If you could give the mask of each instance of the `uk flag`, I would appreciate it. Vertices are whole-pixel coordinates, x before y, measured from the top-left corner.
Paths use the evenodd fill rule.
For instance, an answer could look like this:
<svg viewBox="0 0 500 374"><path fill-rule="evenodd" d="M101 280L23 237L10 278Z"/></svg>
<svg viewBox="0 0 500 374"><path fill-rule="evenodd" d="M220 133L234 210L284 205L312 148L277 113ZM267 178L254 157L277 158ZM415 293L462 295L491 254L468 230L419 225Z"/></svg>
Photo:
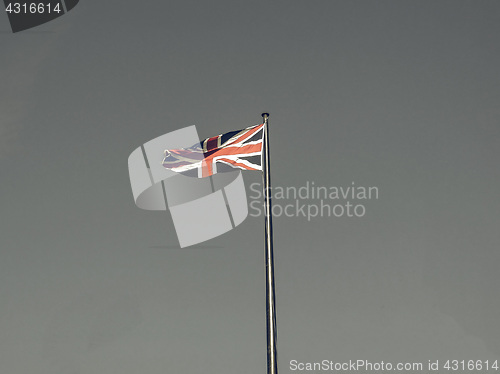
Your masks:
<svg viewBox="0 0 500 374"><path fill-rule="evenodd" d="M218 173L232 171L235 169L250 170L262 170L262 151L264 128L264 124L260 124L240 130L230 132L206 139L188 148L184 148L171 150L165 150L162 164L165 168L188 176L192 176L200 178L207 177Z"/></svg>

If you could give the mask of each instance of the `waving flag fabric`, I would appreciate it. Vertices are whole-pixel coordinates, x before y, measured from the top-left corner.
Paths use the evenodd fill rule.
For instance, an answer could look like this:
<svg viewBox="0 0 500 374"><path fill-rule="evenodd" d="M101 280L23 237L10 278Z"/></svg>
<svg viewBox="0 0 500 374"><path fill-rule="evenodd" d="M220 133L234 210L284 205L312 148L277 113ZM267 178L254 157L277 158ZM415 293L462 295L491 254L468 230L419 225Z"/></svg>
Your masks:
<svg viewBox="0 0 500 374"><path fill-rule="evenodd" d="M218 173L232 171L235 169L252 170L262 170L262 159L263 130L264 124L260 124L240 130L230 132L206 139L188 148L184 148L172 150L165 150L165 156L163 160L163 166L166 168L184 175L193 176L200 178L206 177Z"/></svg>

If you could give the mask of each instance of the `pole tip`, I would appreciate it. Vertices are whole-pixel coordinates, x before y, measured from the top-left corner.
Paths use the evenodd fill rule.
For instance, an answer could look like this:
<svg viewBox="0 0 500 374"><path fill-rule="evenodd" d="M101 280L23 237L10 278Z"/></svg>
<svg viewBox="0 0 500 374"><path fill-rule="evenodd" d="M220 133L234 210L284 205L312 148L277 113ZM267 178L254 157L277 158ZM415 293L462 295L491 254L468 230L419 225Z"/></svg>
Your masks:
<svg viewBox="0 0 500 374"><path fill-rule="evenodd" d="M268 116L269 118L269 113L262 113L262 116L265 120Z"/></svg>

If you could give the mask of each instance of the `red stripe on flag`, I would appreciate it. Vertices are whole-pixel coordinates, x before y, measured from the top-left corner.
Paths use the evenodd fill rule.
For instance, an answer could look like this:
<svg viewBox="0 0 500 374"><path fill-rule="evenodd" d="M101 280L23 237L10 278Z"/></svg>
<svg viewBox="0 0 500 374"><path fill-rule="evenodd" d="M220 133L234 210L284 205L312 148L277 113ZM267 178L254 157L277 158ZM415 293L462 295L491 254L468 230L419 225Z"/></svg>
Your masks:
<svg viewBox="0 0 500 374"><path fill-rule="evenodd" d="M253 144L241 146L230 146L224 147L211 154L207 157L205 159L226 155L236 155L241 154L241 155L259 152L261 152L262 148L262 142L257 144Z"/></svg>
<svg viewBox="0 0 500 374"><path fill-rule="evenodd" d="M213 175L213 168L212 170L213 163L213 159L206 159L202 161L201 169L202 173L202 177L207 177Z"/></svg>
<svg viewBox="0 0 500 374"><path fill-rule="evenodd" d="M219 135L211 138L210 137L207 141L207 147L206 145L207 151L209 151L217 148Z"/></svg>
<svg viewBox="0 0 500 374"><path fill-rule="evenodd" d="M221 158L216 161L218 161L230 163L232 165L236 166L241 167L248 170L259 170L242 163L229 159Z"/></svg>

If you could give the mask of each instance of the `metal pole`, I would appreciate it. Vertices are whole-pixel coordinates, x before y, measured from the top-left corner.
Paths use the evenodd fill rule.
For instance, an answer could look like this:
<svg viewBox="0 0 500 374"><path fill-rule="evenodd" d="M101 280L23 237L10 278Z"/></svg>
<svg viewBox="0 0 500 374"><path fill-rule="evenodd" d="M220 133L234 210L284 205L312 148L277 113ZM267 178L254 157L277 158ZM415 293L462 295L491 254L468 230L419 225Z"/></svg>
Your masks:
<svg viewBox="0 0 500 374"><path fill-rule="evenodd" d="M264 152L263 173L263 185L265 204L265 247L266 269L266 299L267 319L266 323L267 329L267 374L278 374L276 341L277 339L276 320L275 297L274 266L273 249L272 207L271 198L270 164L269 143L268 113L261 113L264 120Z"/></svg>

